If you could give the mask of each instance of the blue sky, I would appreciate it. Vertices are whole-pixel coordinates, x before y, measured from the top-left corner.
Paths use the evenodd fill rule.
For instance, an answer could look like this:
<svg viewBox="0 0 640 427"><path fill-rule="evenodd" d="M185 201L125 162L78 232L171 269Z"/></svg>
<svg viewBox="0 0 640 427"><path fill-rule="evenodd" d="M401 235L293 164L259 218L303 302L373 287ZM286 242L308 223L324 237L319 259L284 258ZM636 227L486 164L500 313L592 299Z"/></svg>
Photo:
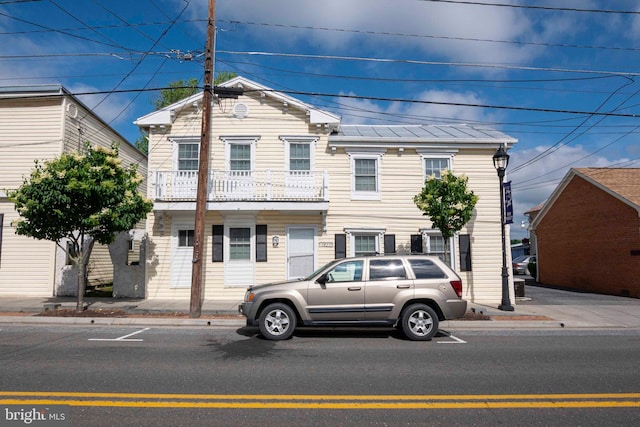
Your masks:
<svg viewBox="0 0 640 427"><path fill-rule="evenodd" d="M520 140L511 153L508 177L513 183L515 218L512 237L522 237L525 232L518 227L525 211L544 200L570 167L640 167L640 144L636 143L640 129L640 4L636 1L555 0L551 1L516 0L458 1L402 0L216 0L216 72L231 71L278 90L303 92L294 96L323 109L339 114L345 123L395 124L461 123L478 124L496 128ZM207 9L207 0L39 0L0 0L0 86L60 83L79 97L132 143L139 134L132 121L152 110L153 88L165 87L173 79L202 78Z"/></svg>

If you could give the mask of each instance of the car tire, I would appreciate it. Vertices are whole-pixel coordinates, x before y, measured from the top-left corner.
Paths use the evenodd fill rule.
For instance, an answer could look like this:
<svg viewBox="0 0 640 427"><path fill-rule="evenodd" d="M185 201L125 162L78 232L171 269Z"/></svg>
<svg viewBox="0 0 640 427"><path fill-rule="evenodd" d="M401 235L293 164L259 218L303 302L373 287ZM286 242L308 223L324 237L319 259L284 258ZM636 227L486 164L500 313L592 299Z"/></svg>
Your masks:
<svg viewBox="0 0 640 427"><path fill-rule="evenodd" d="M404 334L409 340L418 341L426 341L431 340L438 330L439 324L438 316L432 308L424 304L413 304L404 309L401 316L401 328Z"/></svg>
<svg viewBox="0 0 640 427"><path fill-rule="evenodd" d="M290 338L296 328L296 316L294 311L287 305L283 303L274 303L265 307L261 312L259 319L259 328L263 337L269 340L284 340Z"/></svg>

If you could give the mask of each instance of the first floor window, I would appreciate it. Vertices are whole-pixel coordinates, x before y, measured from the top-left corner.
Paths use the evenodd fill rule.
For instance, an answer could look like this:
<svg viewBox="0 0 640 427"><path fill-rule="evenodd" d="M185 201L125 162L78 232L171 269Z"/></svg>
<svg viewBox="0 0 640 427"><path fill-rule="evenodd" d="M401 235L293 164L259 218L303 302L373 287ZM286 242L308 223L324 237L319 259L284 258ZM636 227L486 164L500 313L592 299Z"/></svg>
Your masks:
<svg viewBox="0 0 640 427"><path fill-rule="evenodd" d="M178 247L193 247L194 245L194 232L193 228L188 230L179 230L178 233Z"/></svg>
<svg viewBox="0 0 640 427"><path fill-rule="evenodd" d="M431 229L428 231L423 231L422 234L412 235L411 238L411 252L417 254L422 253L437 256L449 265L453 265L451 254L454 251L453 238L449 240L448 253L445 250L445 240L439 231L432 231Z"/></svg>
<svg viewBox="0 0 640 427"><path fill-rule="evenodd" d="M355 256L363 256L376 255L378 251L377 250L377 244L375 235L354 235L354 250Z"/></svg>
<svg viewBox="0 0 640 427"><path fill-rule="evenodd" d="M229 250L229 255L231 260L251 260L251 229L247 227L243 227L241 228L229 228L229 235L230 241Z"/></svg>
<svg viewBox="0 0 640 427"><path fill-rule="evenodd" d="M437 256L444 260L445 251L444 238L440 235L436 235L430 234L432 235L427 235L428 242L427 249L428 254Z"/></svg>

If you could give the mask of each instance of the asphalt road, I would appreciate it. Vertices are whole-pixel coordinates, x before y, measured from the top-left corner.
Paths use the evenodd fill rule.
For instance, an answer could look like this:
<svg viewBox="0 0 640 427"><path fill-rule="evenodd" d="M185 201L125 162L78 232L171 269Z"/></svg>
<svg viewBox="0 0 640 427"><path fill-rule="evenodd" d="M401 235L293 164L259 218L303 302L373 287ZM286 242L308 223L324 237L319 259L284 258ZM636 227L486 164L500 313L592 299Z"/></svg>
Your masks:
<svg viewBox="0 0 640 427"><path fill-rule="evenodd" d="M13 408L50 407L63 412L68 426L110 426L325 425L636 425L640 414L640 372L637 368L640 351L640 331L475 332L457 336L442 334L430 343L409 342L391 330L301 330L290 340L275 343L258 338L254 329L172 328L1 325L0 344L0 426L9 425L2 406Z"/></svg>

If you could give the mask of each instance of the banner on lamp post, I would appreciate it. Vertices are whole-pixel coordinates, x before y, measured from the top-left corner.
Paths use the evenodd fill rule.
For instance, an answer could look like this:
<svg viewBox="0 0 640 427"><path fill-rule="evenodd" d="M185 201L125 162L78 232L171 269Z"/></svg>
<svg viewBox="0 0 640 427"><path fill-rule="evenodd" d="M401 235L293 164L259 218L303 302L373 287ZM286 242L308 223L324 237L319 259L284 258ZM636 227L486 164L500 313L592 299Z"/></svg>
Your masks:
<svg viewBox="0 0 640 427"><path fill-rule="evenodd" d="M511 181L507 181L509 182L504 182L503 186L504 192L505 220L505 224L513 224L513 209L512 198L511 185Z"/></svg>

